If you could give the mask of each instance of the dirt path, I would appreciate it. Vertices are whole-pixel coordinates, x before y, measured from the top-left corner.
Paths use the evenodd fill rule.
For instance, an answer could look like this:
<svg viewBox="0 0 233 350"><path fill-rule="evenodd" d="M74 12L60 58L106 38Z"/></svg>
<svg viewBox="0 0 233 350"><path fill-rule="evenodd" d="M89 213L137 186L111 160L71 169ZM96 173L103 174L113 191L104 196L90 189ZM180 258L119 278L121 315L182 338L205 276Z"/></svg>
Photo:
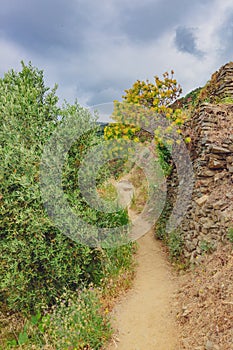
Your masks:
<svg viewBox="0 0 233 350"><path fill-rule="evenodd" d="M138 264L136 275L132 289L121 299L112 312L112 323L116 333L111 344L105 350L178 350L176 343L176 336L177 332L175 320L175 315L170 314L173 301L173 294L177 288L177 282L172 273L171 269L161 246L159 242L155 240L151 229L149 232L138 240L139 246L138 254L137 258ZM129 196L129 190L127 190L127 196Z"/></svg>

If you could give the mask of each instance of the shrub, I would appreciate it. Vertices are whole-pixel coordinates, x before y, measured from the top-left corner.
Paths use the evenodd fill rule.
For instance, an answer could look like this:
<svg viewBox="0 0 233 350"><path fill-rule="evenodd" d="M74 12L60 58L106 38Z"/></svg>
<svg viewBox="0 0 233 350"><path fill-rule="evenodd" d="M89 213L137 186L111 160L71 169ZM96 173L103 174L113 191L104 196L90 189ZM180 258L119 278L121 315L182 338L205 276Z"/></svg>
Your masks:
<svg viewBox="0 0 233 350"><path fill-rule="evenodd" d="M0 188L1 210L0 234L1 240L0 273L2 277L0 283L0 303L5 303L8 309L15 311L19 310L26 313L31 312L36 312L44 307L53 305L63 292L64 288L74 292L83 282L100 284L104 274L104 262L106 257L97 250L74 242L60 232L48 216L44 209L41 197L39 182L39 169L42 152L45 144L56 127L65 120L68 115L73 115L82 123L89 125L91 130L75 143L70 150L68 158L64 168L63 180L65 192L72 206L89 221L102 227L112 227L128 221L127 213L123 211L111 214L96 212L88 207L80 195L78 188L77 169L83 156L89 147L98 142L95 125L95 120L88 111L80 107L77 103L59 108L57 104L56 87L51 90L44 85L43 72L29 65L22 64L22 71L18 73L12 70L6 74L0 81L0 110L1 136L0 153L1 159Z"/></svg>
<svg viewBox="0 0 233 350"><path fill-rule="evenodd" d="M165 72L162 79L157 76L154 77L154 83L149 82L148 80L144 81L137 80L130 89L125 90L125 95L122 96L124 102L114 101L114 109L112 117L117 122L108 125L105 129L105 138L109 139L113 138L117 139L121 138L135 141L136 142L142 141L143 142L148 139L151 140L151 135L144 130L140 130L137 124L137 118L139 114L144 114L146 120L146 111L150 111L150 116L161 115L169 120L172 128L175 130L176 126L182 125L187 118L187 117L179 108L173 109L172 104L180 95L182 91L181 87L174 78L174 73L172 70L171 73ZM162 143L164 139L163 135L159 132L157 135L153 135L157 143ZM133 123L126 124L125 116ZM138 106L139 108L135 110L131 106Z"/></svg>
<svg viewBox="0 0 233 350"><path fill-rule="evenodd" d="M64 301L55 307L52 313L48 315L46 322L48 335L50 340L50 343L54 345L56 349L75 349L79 350L90 349L100 349L103 344L108 340L111 334L111 329L108 316L107 311L102 312L100 300L97 291L85 288L80 291L78 296L75 294L69 298L67 303L67 296L64 297Z"/></svg>
<svg viewBox="0 0 233 350"><path fill-rule="evenodd" d="M184 243L183 238L179 232L178 232L175 231L168 235L168 246L170 255L172 259L177 260L181 257L183 250L183 245Z"/></svg>

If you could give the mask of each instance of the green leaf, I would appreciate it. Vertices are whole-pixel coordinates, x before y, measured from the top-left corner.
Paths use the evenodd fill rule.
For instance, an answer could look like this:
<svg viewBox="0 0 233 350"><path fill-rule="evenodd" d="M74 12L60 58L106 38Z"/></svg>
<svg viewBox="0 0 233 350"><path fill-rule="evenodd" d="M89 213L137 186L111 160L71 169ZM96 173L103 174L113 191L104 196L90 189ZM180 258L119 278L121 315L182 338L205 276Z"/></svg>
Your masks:
<svg viewBox="0 0 233 350"><path fill-rule="evenodd" d="M32 316L30 321L33 325L37 325L41 318L41 314L39 311L37 314Z"/></svg>
<svg viewBox="0 0 233 350"><path fill-rule="evenodd" d="M26 331L22 332L19 334L18 343L20 345L26 344L28 341L28 336L26 332L24 332Z"/></svg>

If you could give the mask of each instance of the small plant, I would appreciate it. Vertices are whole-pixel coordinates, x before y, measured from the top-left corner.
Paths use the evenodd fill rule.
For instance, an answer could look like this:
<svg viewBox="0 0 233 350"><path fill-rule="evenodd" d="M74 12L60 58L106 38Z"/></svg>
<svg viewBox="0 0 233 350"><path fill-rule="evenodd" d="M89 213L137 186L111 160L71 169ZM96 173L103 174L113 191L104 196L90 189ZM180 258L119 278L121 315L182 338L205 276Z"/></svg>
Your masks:
<svg viewBox="0 0 233 350"><path fill-rule="evenodd" d="M108 313L106 310L102 311L101 306L100 299L96 290L92 288L85 288L76 295L71 296L68 302L66 301L61 301L59 306L58 304L49 316L48 328L47 331L52 344L56 345L56 349L75 349L79 350L90 349L100 349L103 345L110 337L112 332L111 330Z"/></svg>
<svg viewBox="0 0 233 350"><path fill-rule="evenodd" d="M205 240L202 240L200 243L200 247L202 254L207 254L213 252L214 248L214 247L213 243Z"/></svg>
<svg viewBox="0 0 233 350"><path fill-rule="evenodd" d="M173 231L168 237L168 246L170 255L172 260L177 260L180 258L183 251L183 245L184 243L183 238L179 232L175 231Z"/></svg>
<svg viewBox="0 0 233 350"><path fill-rule="evenodd" d="M220 102L223 103L229 104L233 104L233 98L229 96L224 97Z"/></svg>
<svg viewBox="0 0 233 350"><path fill-rule="evenodd" d="M161 214L159 219L156 224L155 231L155 235L159 240L163 240L166 244L168 235L166 231L166 227L167 221L170 215L172 210L172 206L170 202L167 200L165 204L165 206L162 213Z"/></svg>
<svg viewBox="0 0 233 350"><path fill-rule="evenodd" d="M117 192L116 188L112 183L108 182L109 183L105 183L99 187L98 192L100 197L107 201L113 201L117 199Z"/></svg>
<svg viewBox="0 0 233 350"><path fill-rule="evenodd" d="M9 329L13 329L14 326L13 339L11 336L11 331L5 340L4 332L0 344L0 350L4 349L21 348L28 350L32 348L36 350L42 348L47 342L47 336L45 332L45 322L49 318L46 316L42 316L40 312L36 313L38 314L33 315L28 319L23 318L19 317L17 320L17 324L10 325L10 319L9 322Z"/></svg>
<svg viewBox="0 0 233 350"><path fill-rule="evenodd" d="M232 227L228 229L227 237L229 241L233 244L233 227Z"/></svg>
<svg viewBox="0 0 233 350"><path fill-rule="evenodd" d="M166 146L162 144L158 144L157 147L157 152L159 159L160 165L163 171L165 176L169 176L171 174L172 168L171 158L171 154L167 147Z"/></svg>

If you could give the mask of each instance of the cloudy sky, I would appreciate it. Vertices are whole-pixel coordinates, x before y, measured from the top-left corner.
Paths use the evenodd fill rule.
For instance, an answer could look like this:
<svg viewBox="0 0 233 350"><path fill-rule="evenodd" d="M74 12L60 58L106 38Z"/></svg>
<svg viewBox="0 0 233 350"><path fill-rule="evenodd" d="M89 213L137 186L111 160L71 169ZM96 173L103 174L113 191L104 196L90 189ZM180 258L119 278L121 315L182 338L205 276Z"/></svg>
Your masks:
<svg viewBox="0 0 233 350"><path fill-rule="evenodd" d="M233 0L104 0L100 1L94 0L2 0L0 8L0 77L11 68L19 70L21 60L27 63L31 60L33 65L44 70L47 84L52 87L57 82L59 86L58 93L61 102L65 99L72 103L76 97L83 106L90 106L111 102L116 99L120 99L125 89L129 88L136 79L148 79L153 81L153 75L159 75L168 70L174 69L176 78L183 88L184 93L202 85L209 79L211 74L228 61L233 61Z"/></svg>

